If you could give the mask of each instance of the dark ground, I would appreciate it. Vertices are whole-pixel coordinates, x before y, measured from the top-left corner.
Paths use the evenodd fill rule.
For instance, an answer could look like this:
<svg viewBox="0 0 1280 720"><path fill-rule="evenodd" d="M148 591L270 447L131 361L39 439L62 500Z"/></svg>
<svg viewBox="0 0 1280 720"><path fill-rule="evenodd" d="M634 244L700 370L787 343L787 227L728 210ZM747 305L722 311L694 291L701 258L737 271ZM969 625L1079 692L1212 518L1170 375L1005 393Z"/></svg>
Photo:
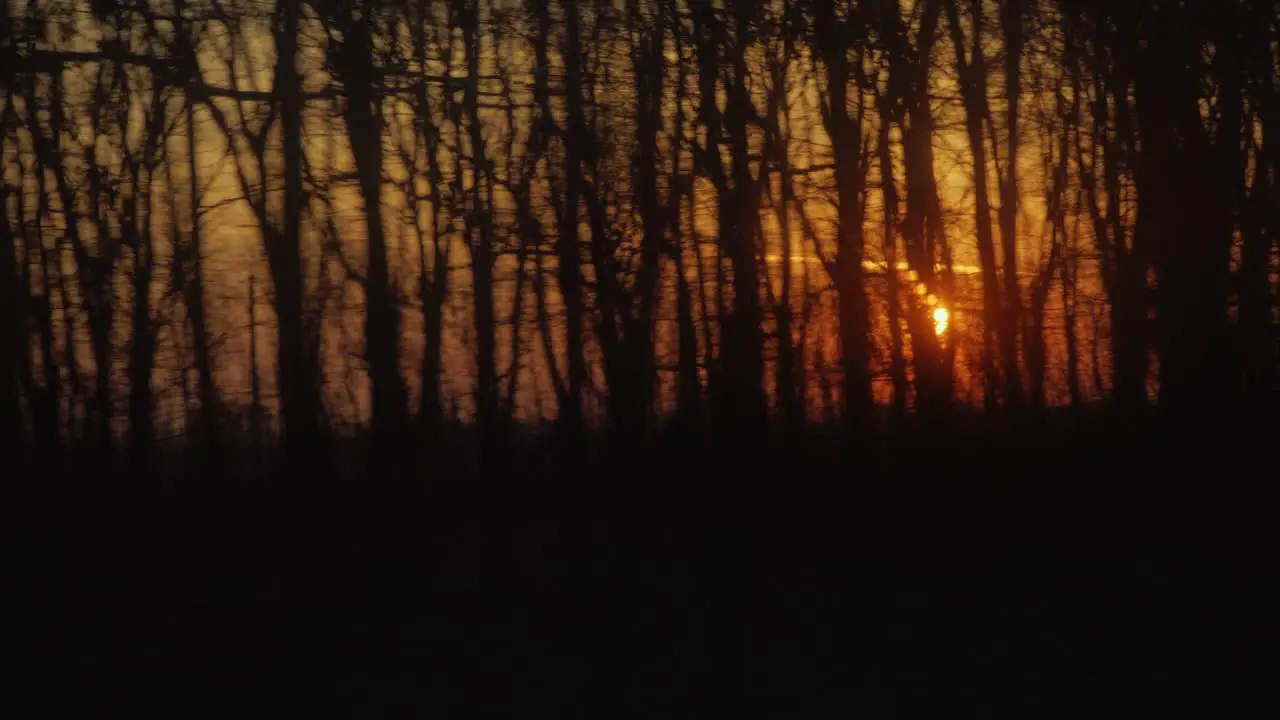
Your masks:
<svg viewBox="0 0 1280 720"><path fill-rule="evenodd" d="M1165 714L1209 718L1276 717L1280 709L1280 583L1274 426L1236 420L1174 427L1157 419L1125 424L1100 416L1075 422L991 429L979 418L957 418L941 429L908 428L857 448L834 432L815 430L786 442L696 442L668 437L569 464L536 447L487 461L485 469L452 463L371 457L348 443L343 476L319 490L238 459L214 494L191 491L193 465L122 493L122 478L72 463L6 502L4 651L10 670L0 676L0 717L133 718L417 717L718 718L937 717L1063 718Z"/></svg>

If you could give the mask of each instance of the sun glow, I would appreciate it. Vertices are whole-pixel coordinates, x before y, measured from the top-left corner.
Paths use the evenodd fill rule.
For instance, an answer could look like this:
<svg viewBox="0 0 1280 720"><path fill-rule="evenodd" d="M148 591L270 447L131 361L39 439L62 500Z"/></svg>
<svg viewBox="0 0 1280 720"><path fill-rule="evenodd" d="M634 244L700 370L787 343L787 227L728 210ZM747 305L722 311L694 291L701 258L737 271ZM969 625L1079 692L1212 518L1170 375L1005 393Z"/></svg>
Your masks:
<svg viewBox="0 0 1280 720"><path fill-rule="evenodd" d="M935 327L935 333L939 336L944 335L947 331L950 321L950 313L945 307L939 306L932 311L932 316Z"/></svg>

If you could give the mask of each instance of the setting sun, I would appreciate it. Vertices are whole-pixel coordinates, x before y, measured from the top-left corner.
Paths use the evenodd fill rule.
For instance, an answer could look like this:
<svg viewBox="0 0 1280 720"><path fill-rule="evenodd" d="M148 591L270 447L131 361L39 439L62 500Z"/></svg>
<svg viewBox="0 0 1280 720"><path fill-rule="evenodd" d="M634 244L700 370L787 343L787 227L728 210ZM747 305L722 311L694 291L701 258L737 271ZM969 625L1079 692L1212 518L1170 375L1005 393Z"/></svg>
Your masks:
<svg viewBox="0 0 1280 720"><path fill-rule="evenodd" d="M933 310L932 315L935 327L935 333L940 336L945 334L949 326L950 314L948 310L944 307L939 306Z"/></svg>

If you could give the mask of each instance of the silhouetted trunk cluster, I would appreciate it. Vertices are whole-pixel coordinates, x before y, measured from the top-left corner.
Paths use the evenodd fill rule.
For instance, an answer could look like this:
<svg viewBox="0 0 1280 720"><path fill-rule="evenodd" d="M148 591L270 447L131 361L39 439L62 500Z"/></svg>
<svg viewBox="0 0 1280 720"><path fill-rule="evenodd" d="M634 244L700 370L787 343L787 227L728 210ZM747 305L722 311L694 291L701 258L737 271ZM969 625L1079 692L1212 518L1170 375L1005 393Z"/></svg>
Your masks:
<svg viewBox="0 0 1280 720"><path fill-rule="evenodd" d="M622 529L623 499L647 492L634 467L617 481L603 468L664 451L711 457L671 504L698 516L699 591L708 594L713 701L729 711L740 699L755 537L758 463L840 438L839 513L853 550L841 563L854 643L876 644L871 579L890 574L922 591L942 666L956 667L965 636L999 602L1000 542L1033 534L1012 510L1028 498L996 481L1063 437L1105 449L1164 436L1190 456L1233 427L1260 456L1277 401L1277 255L1280 251L1280 10L1265 0L1094 2L1087 0L778 0L767 3L702 0L438 0L241 3L7 3L0 24L0 449L16 494L93 498L84 584L102 590L93 625L118 624L131 572L120 553L142 541L126 519L131 499L169 487L196 489L219 510L199 525L230 636L228 674L247 674L249 650L236 643L255 620L237 587L244 547L218 518L237 514L247 492L281 522L270 542L287 573L295 660L305 672L341 674L322 628L352 607L363 607L370 658L389 666L408 585L426 594L430 523L420 521L428 490L484 507L475 525L505 632L522 633L517 576L531 552L557 556L565 652L589 655L601 717L617 711L638 642L623 631L645 571L636 528ZM1183 510L1151 509L1151 532L1179 563L1175 611L1190 619L1224 612L1225 560L1242 499L1271 492L1183 481L1080 493L1097 527L1083 534L1094 640L1119 632L1117 553L1133 544L1115 517L1156 493ZM887 479L917 525L912 543L875 529ZM966 458L978 479L952 473L933 446L956 432L991 456ZM68 529L33 551L40 562L82 562ZM365 574L359 594L328 575L330 555ZM557 529L530 540L533 496ZM1211 634L1188 618L1187 649Z"/></svg>

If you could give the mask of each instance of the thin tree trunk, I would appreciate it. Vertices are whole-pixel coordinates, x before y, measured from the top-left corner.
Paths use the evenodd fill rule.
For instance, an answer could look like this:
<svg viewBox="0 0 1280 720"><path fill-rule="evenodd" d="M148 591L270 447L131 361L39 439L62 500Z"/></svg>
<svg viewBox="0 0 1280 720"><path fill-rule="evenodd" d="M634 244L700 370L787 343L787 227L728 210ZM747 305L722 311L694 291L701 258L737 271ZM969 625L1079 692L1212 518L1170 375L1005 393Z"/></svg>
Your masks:
<svg viewBox="0 0 1280 720"><path fill-rule="evenodd" d="M303 156L301 78L297 69L297 52L301 7L295 3L283 2L282 26L276 36L277 58L274 93L279 99L284 172L283 224L276 228L268 224L263 226L266 254L274 288L274 300L278 328L276 369L286 444L286 455L295 478L312 484L320 478L309 476L309 466L316 460L320 431L319 375L309 343L306 323L301 251L301 221L303 210Z"/></svg>
<svg viewBox="0 0 1280 720"><path fill-rule="evenodd" d="M986 61L981 41L982 16L979 3L973 3L972 57L967 56L964 32L956 6L958 0L945 0L950 34L955 49L956 65L960 79L965 110L965 127L972 159L976 234L983 279L984 407L989 411L995 408L999 378L994 363L999 332L1002 325L1000 284L997 272L987 173L987 157L983 132L987 109ZM1006 397L1008 403L1016 399Z"/></svg>
<svg viewBox="0 0 1280 720"><path fill-rule="evenodd" d="M23 331L18 296L18 238L9 219L9 196L14 190L6 177L0 179L0 456L11 457L17 466L19 482L28 483L23 448L26 443L26 431L23 427L22 410L22 383L19 376L20 362L17 357L28 349ZM14 89L8 81L0 81L0 159L8 158L9 122L13 115ZM8 31L0 31L0 40L8 40ZM17 655L6 656L6 661L17 662ZM14 707L21 711L28 709L20 703ZM19 483L11 483L9 489L18 489ZM17 607L11 610L7 608L17 619Z"/></svg>
<svg viewBox="0 0 1280 720"><path fill-rule="evenodd" d="M1044 335L1045 313L1053 277L1058 273L1059 262L1065 269L1066 219L1066 200L1070 147L1070 128L1063 98L1060 92L1056 96L1057 117L1063 121L1057 145L1053 150L1049 166L1052 170L1046 201L1051 239L1051 245L1048 260L1031 286L1031 306L1028 320L1029 326L1024 333L1024 348L1030 381L1032 408L1041 412L1046 404L1045 390L1046 384L1047 343ZM1069 294L1064 290L1064 323L1070 319L1071 312L1066 304ZM1064 289L1067 280L1067 273L1063 272ZM1069 365L1075 360L1069 359Z"/></svg>
<svg viewBox="0 0 1280 720"><path fill-rule="evenodd" d="M890 143L890 129L893 122L891 103L885 98L881 100L880 118L878 124L878 150L884 213L884 223L882 241L886 268L887 308L891 347L890 375L893 387L892 405L895 419L900 421L906 416L908 385L901 324L901 283L898 268L897 236L898 232L898 194L893 168L893 161Z"/></svg>
<svg viewBox="0 0 1280 720"><path fill-rule="evenodd" d="M527 267L530 251L538 246L538 235L521 230L520 234L515 271L515 286L513 294L511 318L511 335L509 349L510 358L507 379L504 415L513 425L518 407L517 396L521 371L522 349L521 327L524 317L525 284L528 276ZM517 188L516 192L527 197L529 193L529 184L523 180Z"/></svg>
<svg viewBox="0 0 1280 720"><path fill-rule="evenodd" d="M18 467L17 477L23 482L27 481L23 469L24 454L21 450L24 444L26 432L22 417L19 355L26 349L25 337L20 324L17 264L16 260L17 240L10 222L8 197L12 191L7 182L0 181L0 456L12 458ZM13 96L6 92L4 112L0 112L0 157L5 157L8 134L8 118Z"/></svg>
<svg viewBox="0 0 1280 720"><path fill-rule="evenodd" d="M439 140L440 128L433 123L426 82L424 77L418 86L416 117L419 133L425 143L426 177L430 206L430 231L431 267L428 275L426 244L420 246L419 291L425 347L421 370L422 392L419 407L419 421L429 438L435 438L442 419L441 401L443 309L448 292L448 271L449 255L445 232L442 228L445 211L439 155ZM428 4L424 2L417 5L415 49L420 70L425 74L427 63L427 16Z"/></svg>
<svg viewBox="0 0 1280 720"><path fill-rule="evenodd" d="M760 181L751 173L748 133L749 118L757 114L747 87L746 48L755 36L753 22L758 11L752 3L736 6L733 15L733 45L725 49L731 59L732 77L726 88L726 105L723 122L729 153L732 190L720 198L720 242L727 250L732 263L733 308L725 325L726 352L722 364L726 385L722 389L722 419L750 433L757 432L764 422L763 371L763 338L757 246L759 218Z"/></svg>
<svg viewBox="0 0 1280 720"><path fill-rule="evenodd" d="M793 258L790 216L794 200L794 190L788 148L791 137L789 127L790 113L783 111L784 134L775 140L781 188L781 193L776 210L780 226L782 275L781 292L774 311L777 325L778 355L775 378L784 431L790 434L797 433L803 425L804 415L796 384L796 358L792 308L793 296ZM776 72L774 84L782 86L785 93L785 74Z"/></svg>
<svg viewBox="0 0 1280 720"><path fill-rule="evenodd" d="M869 429L871 407L871 381L869 364L871 355L870 324L865 282L864 195L868 171L861 118L851 118L848 113L848 86L854 71L848 62L847 29L837 22L833 0L825 0L819 4L817 18L822 55L827 68L827 92L829 96L826 123L833 149L838 200L836 268L839 276L833 279L837 290L844 380L845 420L851 430L860 435Z"/></svg>
<svg viewBox="0 0 1280 720"><path fill-rule="evenodd" d="M890 96L894 102L900 101L905 110L898 119L903 137L903 161L907 192L902 234L909 268L917 273L918 282L946 303L950 296L938 281L936 270L939 240L944 234L934 168L932 141L934 123L928 89L928 73L931 66L942 0L925 0L914 48L908 42L896 2L887 9L882 20L890 50ZM912 342L912 359L915 372L917 407L927 414L933 415L943 410L950 401L950 365L935 333L927 304L915 302L907 310L907 323Z"/></svg>
<svg viewBox="0 0 1280 720"><path fill-rule="evenodd" d="M390 463L407 420L405 390L399 368L399 343L401 314L394 290L387 257L388 249L382 214L383 128L380 97L375 87L372 40L366 18L352 19L344 41L342 52L348 97L345 106L345 117L364 205L367 258L364 286L366 298L365 327L366 356L371 384L373 433L378 463ZM382 472L395 472L391 466L383 465Z"/></svg>
<svg viewBox="0 0 1280 720"><path fill-rule="evenodd" d="M1129 83L1124 65L1118 64L1108 78L1098 68L1094 69L1094 95L1091 112L1093 122L1089 156L1084 152L1083 131L1076 134L1075 144L1076 164L1085 205L1093 227L1094 244L1098 252L1102 282L1109 301L1113 371L1111 403L1127 412L1141 408L1146 402L1147 342L1145 311L1146 260L1144 250L1146 235L1134 235L1131 247L1120 211L1122 144L1131 144L1128 103ZM1095 384L1101 393L1101 369L1098 360L1096 329L1093 348ZM1073 25L1067 25L1071 47L1076 49L1082 42ZM1098 206L1099 191L1106 199L1105 209ZM1099 163L1102 167L1102 181L1099 187L1097 172ZM1084 87L1076 87L1076 95L1082 95ZM1111 139L1113 125L1115 140Z"/></svg>
<svg viewBox="0 0 1280 720"><path fill-rule="evenodd" d="M32 411L37 447L47 469L55 468L62 444L60 433L60 400L62 393L61 377L54 355L55 339L53 330L51 284L49 269L50 262L40 230L49 211L45 183L46 170L42 156L36 154L37 205L34 216L24 222L24 227L35 228L34 232L28 230L26 239L27 255L25 278L27 295L33 304L32 313L36 328L40 359L41 382L36 385L34 368L30 374L32 389ZM38 128L34 104L28 104L29 127ZM23 198L27 193L18 193L19 216L25 218ZM33 275L38 272L41 291L37 296L32 285Z"/></svg>
<svg viewBox="0 0 1280 720"><path fill-rule="evenodd" d="M55 74L51 80L53 99L50 103L50 136L47 143L48 157L47 163L53 171L56 188L66 226L66 238L73 249L83 246L80 234L80 217L77 207L76 193L67 178L66 156L62 141L64 130L67 126L62 104L63 88L60 76ZM60 259L53 266L60 303L64 347L63 360L66 368L69 391L67 439L69 443L76 444L80 438L71 425L76 415L75 403L82 395L82 389L76 349L78 344L75 339L75 321L69 289L71 280L63 270L61 259L64 240L59 240L55 247L55 256ZM36 142L45 143L45 137L40 137Z"/></svg>
<svg viewBox="0 0 1280 720"><path fill-rule="evenodd" d="M473 321L476 338L476 396L477 418L481 439L482 457L486 464L494 461L500 439L496 359L496 321L493 292L494 249L491 218L487 211L490 186L488 175L488 160L479 105L481 48L479 0L470 0L462 3L458 24L462 31L467 66L463 92L464 112L468 128L468 145L473 175L467 224L472 263Z"/></svg>
<svg viewBox="0 0 1280 720"><path fill-rule="evenodd" d="M262 421L264 414L261 385L261 375L258 362L257 296L254 276L251 272L248 277L247 300L247 311L249 323L250 403L248 426L255 463L260 459L260 446L262 435Z"/></svg>
<svg viewBox="0 0 1280 720"><path fill-rule="evenodd" d="M33 312L38 335L43 383L33 403L33 417L36 427L37 446L48 463L53 464L62 446L61 417L62 377L55 357L56 345L53 316L53 283L51 267L55 262L45 244L42 228L53 225L46 176L49 170L54 169L55 182L62 175L55 170L60 159L38 151L35 156L36 190L36 205L34 218L24 224L34 230L28 232L27 242L29 258L28 263L34 262L39 273L41 295L35 296L29 286L26 293L36 303ZM39 147L45 145L36 102L27 102L28 126ZM25 192L17 193L21 218ZM34 79L30 87L30 97L37 97ZM33 272L28 269L27 277L29 284Z"/></svg>
<svg viewBox="0 0 1280 720"><path fill-rule="evenodd" d="M1079 252L1078 241L1080 234L1080 209L1082 202L1082 190L1077 182L1074 190L1073 217L1073 226L1069 234L1065 225L1066 205L1059 210L1064 222L1062 229L1066 245L1060 270L1062 298L1064 317L1063 326L1067 366L1067 382L1072 411L1078 412L1082 406L1083 397L1080 384L1079 341L1077 332L1078 312L1078 295L1077 272ZM1071 152L1070 140L1073 133L1077 138L1083 130L1081 123L1082 85L1080 81L1079 63L1074 60L1074 52L1068 41L1064 60L1067 64L1065 71L1069 75L1072 88L1072 101L1068 115L1063 116L1063 143L1060 149L1065 164L1069 162L1067 157Z"/></svg>
<svg viewBox="0 0 1280 720"><path fill-rule="evenodd" d="M660 169L659 136L663 123L663 78L665 73L664 50L666 7L665 2L657 2L653 19L640 18L639 22L651 25L640 34L641 47L637 51L636 81L638 118L637 181L643 230L640 267L634 292L638 297L638 309L634 318L628 312L626 320L626 346L622 360L627 368L628 382L632 385L630 403L623 409L624 417L621 428L632 441L638 440L647 429L649 415L653 408L655 375L653 315L656 304L661 255L666 244L667 214L660 203L658 183Z"/></svg>
<svg viewBox="0 0 1280 720"><path fill-rule="evenodd" d="M566 333L567 393L561 399L558 422L565 443L575 443L582 434L582 404L587 372L583 346L584 322L584 307L580 241L578 231L581 178L582 148L570 129L565 135L564 152L564 197L556 210L557 230L556 252L558 260L557 279L565 312ZM555 126L550 100L549 61L547 50L550 45L551 25L547 4L534 1L538 14L540 41L536 48L536 69L539 76L536 85L543 123L550 132ZM565 51L565 96L576 105L580 96L580 53ZM577 8L574 2L564 2L567 26L571 23L577 29Z"/></svg>
<svg viewBox="0 0 1280 720"><path fill-rule="evenodd" d="M1004 71L1005 80L1007 151L1003 178L1000 184L1001 202L999 212L999 222L1001 234L1003 286L1004 290L1000 344L1006 403L1016 410L1022 404L1023 392L1018 354L1018 334L1021 322L1022 300L1018 277L1017 231L1020 197L1018 177L1019 167L1021 85L1021 65L1024 49L1023 13L1027 11L1021 0L1002 0L1000 8L1005 50ZM981 32L975 28L975 55L980 52ZM1029 338L1023 342L1043 345L1043 339ZM1042 400L1042 387L1031 402L1038 403ZM1043 375L1038 381L1043 385Z"/></svg>
<svg viewBox="0 0 1280 720"><path fill-rule="evenodd" d="M695 149L697 172L708 179L716 189L718 230L716 240L714 293L716 313L715 326L721 340L719 352L715 352L709 318L704 312L704 331L707 335L707 364L710 381L712 415L723 415L724 357L734 355L726 328L724 252L733 235L733 198L724 171L721 148L723 123L718 103L721 34L720 23L707 0L693 3L692 11L699 90L698 122L705 134L704 146ZM701 249L698 254L700 266L700 291L705 299L707 281L703 269Z"/></svg>
<svg viewBox="0 0 1280 720"><path fill-rule="evenodd" d="M36 367L27 351L19 355L20 369L31 407L32 436L35 441L42 473L50 474L59 456L60 439L58 435L58 398L61 394L58 370L52 359L52 327L49 296L36 294L35 277L37 272L43 274L46 262L44 238L29 229L41 227L41 219L45 212L45 163L36 154L36 209L33 215L28 209L25 192L14 192L14 199L18 207L18 224L23 233L22 288L18 295L27 301L27 314L35 326L36 346L40 352L40 369ZM32 113L32 123L35 105L28 105L28 113ZM41 286L47 288L47 282L42 282Z"/></svg>
<svg viewBox="0 0 1280 720"><path fill-rule="evenodd" d="M150 197L153 181L153 169L147 169L145 185L142 181L140 163L133 168L130 195L126 196L121 220L127 243L133 250L133 266L131 270L133 296L131 318L129 376L130 463L135 481L142 479L155 435L153 415L152 373L155 362L155 339L152 327L151 282L153 267L153 245L150 227Z"/></svg>
<svg viewBox="0 0 1280 720"><path fill-rule="evenodd" d="M188 167L188 208L190 225L185 252L190 265L190 273L184 272L183 294L192 334L195 369L199 386L198 394L201 410L201 432L204 451L209 459L217 465L221 458L218 428L219 405L213 371L210 340L211 336L206 307L205 275L203 261L200 174L194 98L187 97L185 102L186 148ZM190 54L186 61L193 74L198 76L198 68L193 49L196 37L186 37L189 31L184 25L185 0L180 0L175 7L176 35L185 42L185 48Z"/></svg>
<svg viewBox="0 0 1280 720"><path fill-rule="evenodd" d="M88 169L90 210L96 229L96 256L91 256L84 246L74 247L78 275L86 288L84 300L88 311L90 343L95 361L95 382L93 408L94 426L90 443L104 463L110 460L112 439L111 424L114 408L111 383L113 363L111 333L114 323L115 295L111 282L115 274L119 247L112 236L103 202L106 195L102 170L97 157L95 142L86 147L85 160ZM95 88L93 130L95 137L101 132L102 111L106 103L105 90L101 81ZM70 239L76 241L76 233Z"/></svg>
<svg viewBox="0 0 1280 720"><path fill-rule="evenodd" d="M672 184L667 200L669 246L675 265L677 289L678 357L678 414L684 420L696 420L700 414L702 399L702 383L698 373L697 331L694 316L693 300L686 269L684 237L681 219L682 202L692 205L693 176L682 176L681 163L684 139L684 105L687 79L682 44L683 29L677 26L674 36L674 52L678 61L674 103L675 125L670 143ZM691 224L688 229L690 236L695 232ZM695 241L694 253L699 251ZM673 21L680 23L677 15Z"/></svg>

